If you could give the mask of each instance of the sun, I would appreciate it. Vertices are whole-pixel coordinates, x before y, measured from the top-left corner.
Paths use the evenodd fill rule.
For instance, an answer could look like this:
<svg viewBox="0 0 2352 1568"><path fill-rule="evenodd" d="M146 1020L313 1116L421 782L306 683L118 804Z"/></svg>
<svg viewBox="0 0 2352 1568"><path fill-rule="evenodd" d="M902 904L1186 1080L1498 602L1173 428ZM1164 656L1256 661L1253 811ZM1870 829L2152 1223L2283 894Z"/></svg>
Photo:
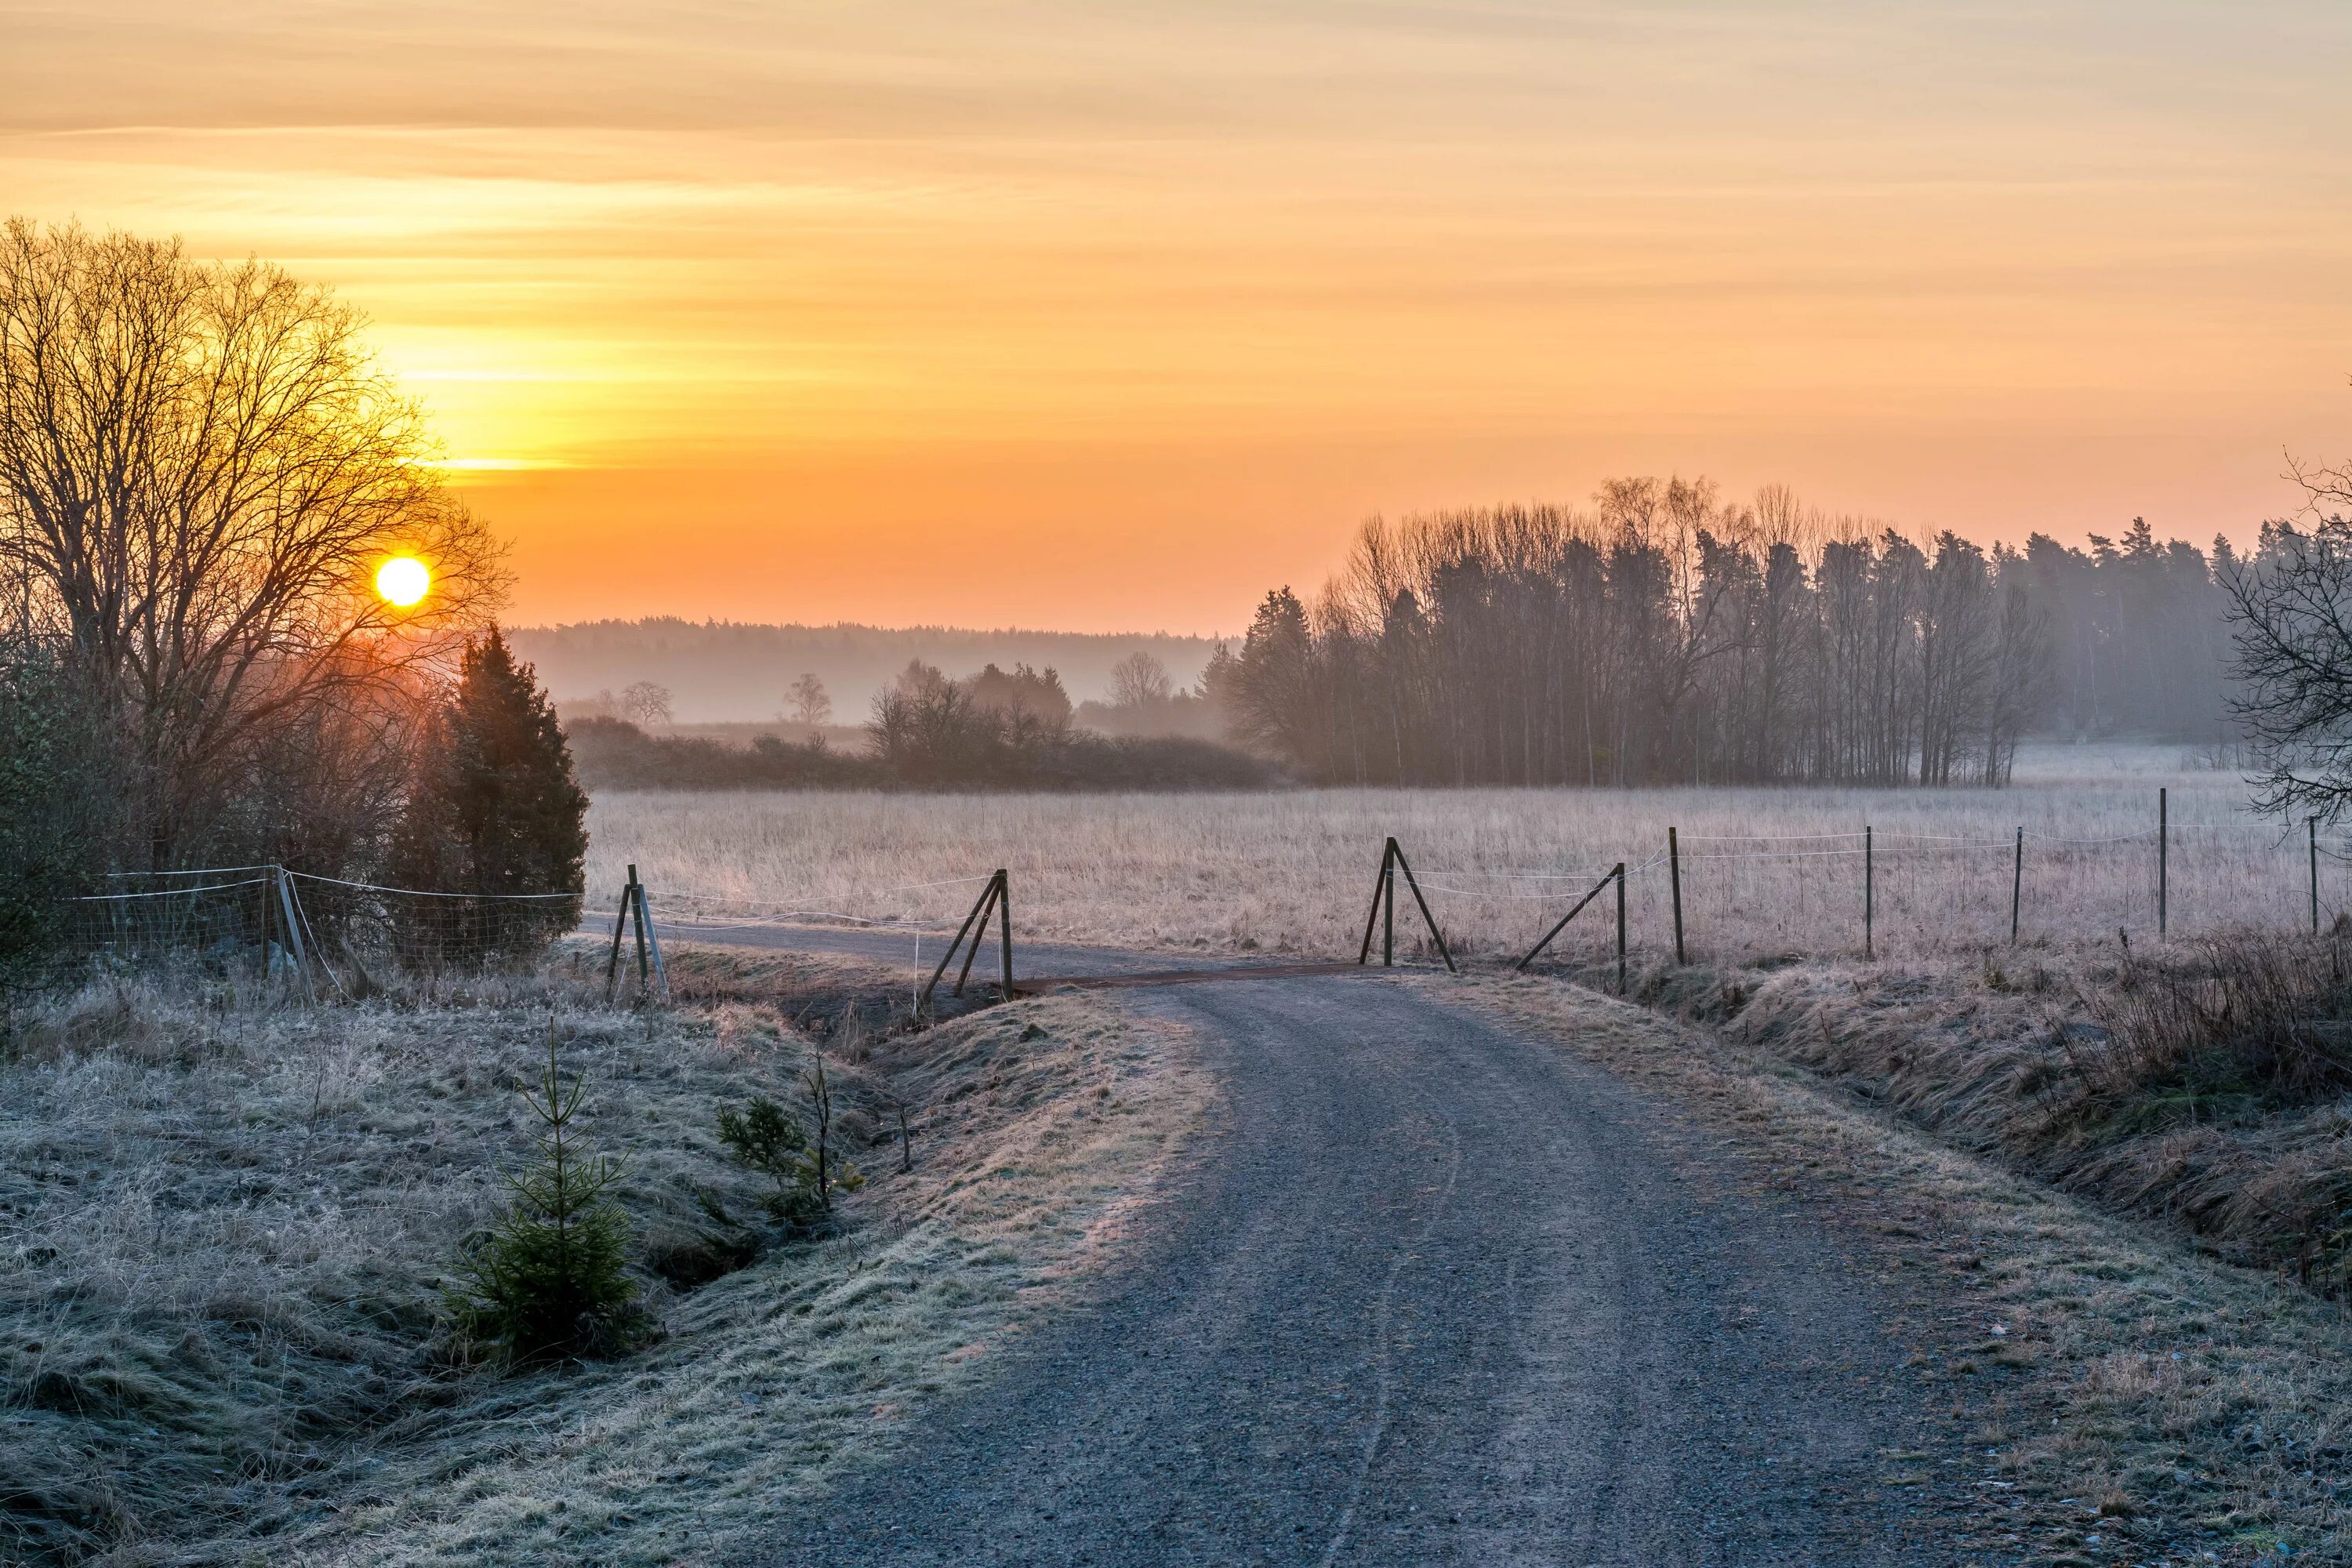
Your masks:
<svg viewBox="0 0 2352 1568"><path fill-rule="evenodd" d="M375 574L374 584L377 594L391 605L401 607L413 607L424 599L431 584L431 574L424 563L414 556L400 556L385 561Z"/></svg>

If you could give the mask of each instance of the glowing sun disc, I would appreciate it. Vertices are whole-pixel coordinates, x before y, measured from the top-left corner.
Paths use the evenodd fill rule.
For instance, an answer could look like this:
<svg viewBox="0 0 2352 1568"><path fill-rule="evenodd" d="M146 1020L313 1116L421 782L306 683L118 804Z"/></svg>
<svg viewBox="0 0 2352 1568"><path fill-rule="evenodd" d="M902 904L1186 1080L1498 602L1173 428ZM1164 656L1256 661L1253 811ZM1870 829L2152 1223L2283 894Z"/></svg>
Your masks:
<svg viewBox="0 0 2352 1568"><path fill-rule="evenodd" d="M430 574L425 563L413 556L401 556L384 562L374 576L375 590L383 600L398 607L413 607L425 597L430 586Z"/></svg>

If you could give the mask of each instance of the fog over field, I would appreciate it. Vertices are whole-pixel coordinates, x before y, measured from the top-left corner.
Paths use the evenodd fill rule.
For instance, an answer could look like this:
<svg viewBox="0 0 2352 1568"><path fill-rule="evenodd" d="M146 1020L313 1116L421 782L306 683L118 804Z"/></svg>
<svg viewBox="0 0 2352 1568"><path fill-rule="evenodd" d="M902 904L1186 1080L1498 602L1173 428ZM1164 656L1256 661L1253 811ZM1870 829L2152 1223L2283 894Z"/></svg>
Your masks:
<svg viewBox="0 0 2352 1568"><path fill-rule="evenodd" d="M1110 635L936 626L777 626L651 618L509 629L509 638L561 704L649 680L670 689L674 718L682 723L771 721L787 705L786 688L804 672L824 681L838 722L863 723L874 697L914 658L939 667L953 677L971 674L989 663L1056 668L1073 701L1102 698L1109 692L1111 667L1139 649L1158 658L1180 687L1196 680L1216 644L1213 638L1158 633Z"/></svg>
<svg viewBox="0 0 2352 1568"><path fill-rule="evenodd" d="M1860 952L1865 858L1874 880L1876 946L1882 954L1927 958L2007 944L2013 889L2024 942L2063 948L2156 939L2158 789L2169 790L2168 930L2175 938L2244 924L2289 929L2308 920L2309 855L2303 831L2250 813L2243 780L2176 746L2029 746L2012 789L1297 790L1235 795L995 795L748 792L604 794L591 805L590 907L607 908L626 863L636 863L660 908L677 915L853 917L930 931L952 928L994 867L1011 868L1022 937L1353 958L1385 836L1398 837L1458 957L1514 957L1619 860L1628 864L1629 937L1637 952L1670 953L1673 935L1666 828L1679 828L1686 935L1695 958ZM2335 835L2321 837L2321 914L2352 907L2352 884ZM1604 894L1561 940L1566 955L1601 953L1614 917ZM1401 907L1399 938L1422 952L1421 924ZM2016 885L2019 828L2026 832L2022 886Z"/></svg>

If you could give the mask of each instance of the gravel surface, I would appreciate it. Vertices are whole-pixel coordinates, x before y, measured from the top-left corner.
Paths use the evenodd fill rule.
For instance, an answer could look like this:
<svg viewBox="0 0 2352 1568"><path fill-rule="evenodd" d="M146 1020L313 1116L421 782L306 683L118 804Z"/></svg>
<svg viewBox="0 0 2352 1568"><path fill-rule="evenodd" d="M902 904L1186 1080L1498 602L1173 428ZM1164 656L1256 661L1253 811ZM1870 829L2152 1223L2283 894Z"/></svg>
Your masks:
<svg viewBox="0 0 2352 1568"><path fill-rule="evenodd" d="M1194 1027L1225 1105L1138 1252L1081 1307L1053 1320L977 1394L940 1410L887 1463L786 1518L768 1560L794 1564L1359 1563L1820 1564L1953 1563L1962 1414L1936 1407L1902 1372L1904 1312L1835 1229L1751 1188L1684 1122L1606 1074L1409 987L1371 980L1305 978L1138 990L1131 1001Z"/></svg>

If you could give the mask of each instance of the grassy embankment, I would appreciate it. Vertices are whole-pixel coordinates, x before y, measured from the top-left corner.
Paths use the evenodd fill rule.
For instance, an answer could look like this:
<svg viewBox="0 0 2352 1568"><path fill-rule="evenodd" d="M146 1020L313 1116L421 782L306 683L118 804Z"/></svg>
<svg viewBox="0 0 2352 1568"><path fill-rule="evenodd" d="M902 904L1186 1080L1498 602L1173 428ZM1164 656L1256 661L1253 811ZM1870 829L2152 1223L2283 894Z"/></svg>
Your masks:
<svg viewBox="0 0 2352 1568"><path fill-rule="evenodd" d="M1102 1256L1200 1109L1203 1085L1165 1031L1078 997L1021 1003L911 1036L877 1031L841 1005L871 978L788 963L677 953L677 1009L615 1012L567 972L310 1010L218 984L191 994L137 983L98 984L18 1015L0 1072L0 1557L42 1560L482 1563L716 1561L758 1530L766 1506L887 1448L931 1397L971 1376ZM501 1173L528 1158L527 1113L515 1089L541 1063L551 1016L567 1072L585 1072L588 1143L629 1162L623 1190L656 1341L624 1359L512 1374L450 1363L439 1294L460 1241L499 1207ZM746 1263L739 1237L717 1237L697 1194L750 1215L761 1183L726 1159L712 1127L719 1104L789 1094L817 1047L829 1053L846 1154L869 1174L832 1239L766 1245ZM914 1168L900 1174L896 1106L910 1117Z"/></svg>

